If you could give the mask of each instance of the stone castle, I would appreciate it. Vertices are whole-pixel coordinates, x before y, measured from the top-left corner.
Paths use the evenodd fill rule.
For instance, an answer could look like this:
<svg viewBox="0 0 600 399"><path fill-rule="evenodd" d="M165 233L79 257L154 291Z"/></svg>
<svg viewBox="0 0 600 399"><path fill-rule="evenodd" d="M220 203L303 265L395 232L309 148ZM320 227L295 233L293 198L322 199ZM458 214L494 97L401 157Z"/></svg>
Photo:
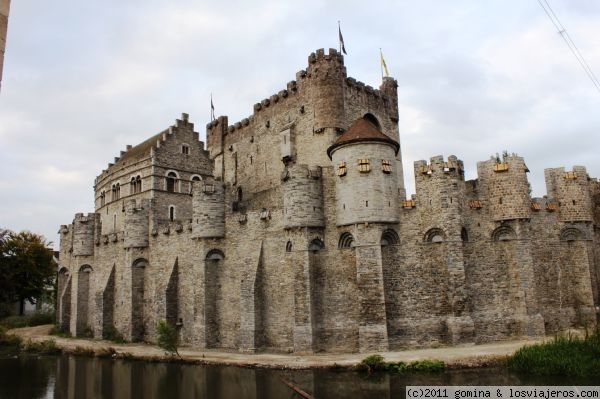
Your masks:
<svg viewBox="0 0 600 399"><path fill-rule="evenodd" d="M493 341L518 336L533 336L596 323L600 272L600 183L589 177L584 167L545 169L548 196L531 199L524 158L509 154L477 163L478 179L465 181L462 161L453 156L415 162L416 195L406 200L399 138L397 82L386 76L378 90L347 76L342 55L331 48L328 53L321 49L309 55L307 69L299 71L286 88L254 105L253 115L231 125L224 115L206 125L206 148L185 113L174 125L138 145L128 146L95 180L95 213L77 214L71 224L61 226L58 322L74 335L106 336L117 331L130 341L156 341L156 323L162 319L177 327L182 343L205 348L305 353L383 351L411 347Z"/></svg>

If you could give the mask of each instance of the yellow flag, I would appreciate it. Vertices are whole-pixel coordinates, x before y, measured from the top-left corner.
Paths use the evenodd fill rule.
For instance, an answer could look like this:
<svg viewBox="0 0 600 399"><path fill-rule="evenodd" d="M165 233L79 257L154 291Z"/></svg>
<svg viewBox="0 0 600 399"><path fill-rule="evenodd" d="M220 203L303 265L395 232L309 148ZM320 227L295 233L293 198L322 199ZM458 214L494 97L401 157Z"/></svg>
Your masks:
<svg viewBox="0 0 600 399"><path fill-rule="evenodd" d="M380 48L380 57L381 61L382 71L385 71L385 76L388 77L389 77L389 72L385 61L382 52Z"/></svg>

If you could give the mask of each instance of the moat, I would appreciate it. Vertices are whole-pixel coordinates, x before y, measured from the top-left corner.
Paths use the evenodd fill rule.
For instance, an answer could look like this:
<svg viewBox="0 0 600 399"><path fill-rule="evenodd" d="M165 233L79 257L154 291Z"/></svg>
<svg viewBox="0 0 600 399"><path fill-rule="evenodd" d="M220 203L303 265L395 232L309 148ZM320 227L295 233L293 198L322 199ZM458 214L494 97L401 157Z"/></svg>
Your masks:
<svg viewBox="0 0 600 399"><path fill-rule="evenodd" d="M437 374L388 375L382 374L369 377L362 373L321 369L309 370L278 370L243 368L226 366L207 366L93 358L64 355L60 356L29 356L0 359L0 398L203 398L295 398L300 397L283 383L282 379L291 382L317 398L404 398L406 385L567 385L576 383L592 385L593 381L564 381L559 378L533 379L513 374L498 368L486 368L449 371Z"/></svg>

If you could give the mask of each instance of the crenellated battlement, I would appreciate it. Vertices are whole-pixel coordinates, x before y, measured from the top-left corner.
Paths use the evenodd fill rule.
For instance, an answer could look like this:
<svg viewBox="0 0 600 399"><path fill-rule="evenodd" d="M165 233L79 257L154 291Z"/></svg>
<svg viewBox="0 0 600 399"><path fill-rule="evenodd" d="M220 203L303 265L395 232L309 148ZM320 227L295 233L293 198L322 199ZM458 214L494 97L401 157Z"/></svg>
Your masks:
<svg viewBox="0 0 600 399"><path fill-rule="evenodd" d="M393 121L398 122L397 99L397 81L390 77L385 77L379 90L346 75L343 56L336 49L330 48L327 54L324 49L319 49L309 55L307 69L301 70L296 73L296 79L288 82L285 88L253 105L253 114L231 124L227 124L227 116L221 116L206 125L208 147L212 154L220 153L214 149L219 147L224 138L218 139L219 135L225 136L233 134L249 126L256 128L255 124L258 116L263 112L279 106L288 106L287 102L298 95L309 96L306 100L319 101L324 103L314 104L315 114L315 131L331 127L343 130L343 97L340 91L345 90L352 92L354 96L363 96L369 101L374 101L387 109ZM305 112L304 105L300 105L298 109L299 115ZM326 112L321 116L318 112L322 107Z"/></svg>
<svg viewBox="0 0 600 399"><path fill-rule="evenodd" d="M96 227L100 219L100 215L96 213L89 213L86 215L82 213L77 213L74 218L72 226L73 230L73 256L91 256L94 252L94 239L96 231Z"/></svg>
<svg viewBox="0 0 600 399"><path fill-rule="evenodd" d="M459 179L464 179L464 165L462 160L459 160L456 156L450 155L446 160L442 155L431 157L429 163L424 160L414 161L414 167L415 175L418 181L422 177L430 177L442 174L448 176L453 176Z"/></svg>
<svg viewBox="0 0 600 399"><path fill-rule="evenodd" d="M586 168L582 166L574 166L571 171L566 171L564 167L556 168L549 168L544 170L547 189L548 197L554 200L558 203L560 220L566 222L573 222L577 221L588 222L593 220L593 208L590 181Z"/></svg>

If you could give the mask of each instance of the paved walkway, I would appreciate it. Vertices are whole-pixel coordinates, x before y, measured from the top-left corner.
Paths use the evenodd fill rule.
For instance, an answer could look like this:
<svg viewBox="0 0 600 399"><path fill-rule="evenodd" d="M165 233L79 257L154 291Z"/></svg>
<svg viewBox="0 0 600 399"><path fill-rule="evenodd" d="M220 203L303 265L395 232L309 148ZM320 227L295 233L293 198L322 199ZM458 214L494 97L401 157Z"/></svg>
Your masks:
<svg viewBox="0 0 600 399"><path fill-rule="evenodd" d="M227 352L184 347L179 351L184 361L196 362L208 364L217 364L247 367L282 368L297 369L335 367L350 367L355 365L371 353L361 353L341 354L335 353L304 355L264 353L250 354L235 352ZM497 363L525 345L541 342L549 338L532 339L507 341L477 345L468 345L448 347L410 350L391 352L380 352L384 357L386 361L403 361L407 362L426 359L435 359L444 361L449 368L479 367ZM90 349L96 351L112 347L119 353L127 353L136 358L161 358L168 357L163 350L155 346L147 344L116 344L110 341L55 337L48 335L51 325L12 329L11 333L21 336L24 340L41 341L53 339L59 347L68 350L73 350L77 348Z"/></svg>

